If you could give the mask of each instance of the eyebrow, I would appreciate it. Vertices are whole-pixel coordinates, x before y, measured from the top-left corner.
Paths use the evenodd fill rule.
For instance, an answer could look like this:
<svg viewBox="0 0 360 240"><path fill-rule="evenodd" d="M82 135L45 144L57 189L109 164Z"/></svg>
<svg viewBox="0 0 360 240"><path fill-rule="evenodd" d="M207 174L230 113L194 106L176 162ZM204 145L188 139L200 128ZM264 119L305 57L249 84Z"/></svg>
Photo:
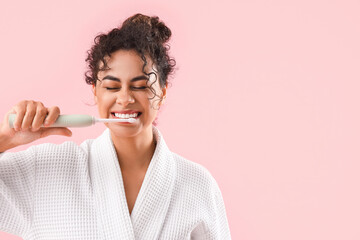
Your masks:
<svg viewBox="0 0 360 240"><path fill-rule="evenodd" d="M141 76L134 77L134 78L129 81L132 82L143 80L147 80L149 79L148 77L144 75L139 75ZM120 82L122 81L118 78L110 75L106 75L108 76L105 76L102 80L108 79L109 80Z"/></svg>

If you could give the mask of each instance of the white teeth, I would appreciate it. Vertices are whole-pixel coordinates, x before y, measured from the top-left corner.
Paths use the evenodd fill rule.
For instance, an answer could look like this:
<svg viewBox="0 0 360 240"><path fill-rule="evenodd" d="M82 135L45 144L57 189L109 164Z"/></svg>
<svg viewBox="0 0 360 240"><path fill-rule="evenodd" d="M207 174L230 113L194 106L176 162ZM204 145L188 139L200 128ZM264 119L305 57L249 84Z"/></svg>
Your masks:
<svg viewBox="0 0 360 240"><path fill-rule="evenodd" d="M139 113L127 114L114 113L114 115L118 118L122 118L126 119L131 118L136 118L138 114Z"/></svg>

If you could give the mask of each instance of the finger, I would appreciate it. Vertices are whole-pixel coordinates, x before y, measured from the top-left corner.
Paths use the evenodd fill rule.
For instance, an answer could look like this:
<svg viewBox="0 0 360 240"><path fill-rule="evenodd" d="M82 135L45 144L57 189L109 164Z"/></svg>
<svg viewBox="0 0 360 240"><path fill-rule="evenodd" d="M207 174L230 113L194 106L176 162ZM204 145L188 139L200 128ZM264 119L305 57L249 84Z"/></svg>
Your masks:
<svg viewBox="0 0 360 240"><path fill-rule="evenodd" d="M46 118L45 119L44 126L47 127L52 125L56 120L60 114L60 110L59 107L55 106L54 107L48 108L48 114Z"/></svg>
<svg viewBox="0 0 360 240"><path fill-rule="evenodd" d="M14 126L15 131L17 131L21 130L21 128L24 116L25 116L26 110L27 101L21 101L23 102L19 102L18 104L14 106L12 112L13 110L16 114L15 119L13 124Z"/></svg>
<svg viewBox="0 0 360 240"><path fill-rule="evenodd" d="M24 132L25 129L25 131L29 129L32 124L36 111L36 103L33 101L28 101L26 109L26 112L23 120L22 125L21 127Z"/></svg>
<svg viewBox="0 0 360 240"><path fill-rule="evenodd" d="M32 123L31 130L32 131L34 132L39 130L41 126L44 122L44 120L46 117L48 112L46 107L40 102L37 103L36 113Z"/></svg>
<svg viewBox="0 0 360 240"><path fill-rule="evenodd" d="M72 136L72 132L68 128L60 127L54 127L52 128L41 128L41 132L42 130L40 137L43 138L52 135L60 135L69 137Z"/></svg>

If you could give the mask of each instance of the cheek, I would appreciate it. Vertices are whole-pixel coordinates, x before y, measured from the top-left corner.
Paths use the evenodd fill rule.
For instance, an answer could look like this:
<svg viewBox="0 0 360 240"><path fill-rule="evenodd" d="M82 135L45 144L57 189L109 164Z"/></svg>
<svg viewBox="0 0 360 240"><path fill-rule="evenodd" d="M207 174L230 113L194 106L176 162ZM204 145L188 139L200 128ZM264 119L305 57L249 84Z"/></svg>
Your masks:
<svg viewBox="0 0 360 240"><path fill-rule="evenodd" d="M150 98L152 97L144 94L138 94L136 97L136 99L140 104L142 107L144 112L147 116L152 118L157 113L156 108L156 104L157 102L156 98L152 99Z"/></svg>
<svg viewBox="0 0 360 240"><path fill-rule="evenodd" d="M98 95L97 100L97 104L99 108L100 111L104 112L108 111L108 109L114 102L114 97L111 97L113 96L102 94L104 95L99 94L101 95Z"/></svg>
<svg viewBox="0 0 360 240"><path fill-rule="evenodd" d="M142 105L141 106L145 108L150 104L151 100L149 98L148 94L140 92L133 92L133 96L138 104Z"/></svg>

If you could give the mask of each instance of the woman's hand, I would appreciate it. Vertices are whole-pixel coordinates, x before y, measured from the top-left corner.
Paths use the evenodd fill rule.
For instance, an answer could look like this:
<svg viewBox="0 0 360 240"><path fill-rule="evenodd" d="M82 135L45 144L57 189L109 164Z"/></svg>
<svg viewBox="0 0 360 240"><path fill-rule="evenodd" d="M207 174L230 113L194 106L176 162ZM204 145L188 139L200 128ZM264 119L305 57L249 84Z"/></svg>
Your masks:
<svg viewBox="0 0 360 240"><path fill-rule="evenodd" d="M6 114L3 121L0 125L0 152L3 152L11 148L29 143L41 138L51 135L56 135L71 136L72 132L67 128L63 127L47 128L55 122L60 113L60 109L56 106L47 109L41 102L31 101L26 101L26 100L18 103ZM14 124L14 128L10 128L8 121L9 114L16 114ZM44 127L40 126L44 123Z"/></svg>

